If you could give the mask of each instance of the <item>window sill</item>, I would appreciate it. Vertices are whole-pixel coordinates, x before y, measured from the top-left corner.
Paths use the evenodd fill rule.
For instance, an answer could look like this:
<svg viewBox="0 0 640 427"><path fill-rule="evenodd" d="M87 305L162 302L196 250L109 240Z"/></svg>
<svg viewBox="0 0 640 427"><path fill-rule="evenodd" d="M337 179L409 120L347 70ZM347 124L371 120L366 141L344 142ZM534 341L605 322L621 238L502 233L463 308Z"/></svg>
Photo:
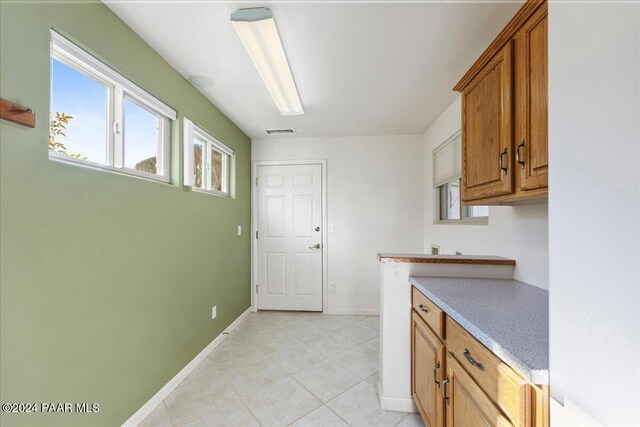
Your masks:
<svg viewBox="0 0 640 427"><path fill-rule="evenodd" d="M193 186L194 187L190 187L192 191L205 194L207 195L211 195L230 199L231 198L229 193L228 192L224 192L213 190L209 190L203 189Z"/></svg>
<svg viewBox="0 0 640 427"><path fill-rule="evenodd" d="M480 219L473 219L451 220L435 220L434 223L436 225L488 225L488 218L484 218Z"/></svg>
<svg viewBox="0 0 640 427"><path fill-rule="evenodd" d="M57 162L64 163L87 168L100 170L131 177L171 185L168 177L161 176L135 170L136 169L124 168L118 168L110 166L79 159L49 151L49 159Z"/></svg>

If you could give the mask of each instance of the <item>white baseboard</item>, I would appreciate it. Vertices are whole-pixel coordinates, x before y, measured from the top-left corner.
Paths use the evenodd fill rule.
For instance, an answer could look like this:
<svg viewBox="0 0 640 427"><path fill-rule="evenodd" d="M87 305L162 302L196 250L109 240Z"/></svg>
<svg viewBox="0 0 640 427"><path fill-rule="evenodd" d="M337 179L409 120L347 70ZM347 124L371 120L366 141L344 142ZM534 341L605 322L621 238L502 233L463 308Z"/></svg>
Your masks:
<svg viewBox="0 0 640 427"><path fill-rule="evenodd" d="M376 315L376 316L380 314L379 309L327 309L324 314L332 314L353 315Z"/></svg>
<svg viewBox="0 0 640 427"><path fill-rule="evenodd" d="M377 392L379 400L380 405L383 410L414 413L419 411L418 410L413 399L414 398L400 398L383 396L381 392L381 385L378 381L377 386Z"/></svg>
<svg viewBox="0 0 640 427"><path fill-rule="evenodd" d="M243 319L252 311L251 306L245 311L219 335L209 344L164 386L122 425L124 427L134 427L141 423L179 384L222 342L228 333L234 330Z"/></svg>

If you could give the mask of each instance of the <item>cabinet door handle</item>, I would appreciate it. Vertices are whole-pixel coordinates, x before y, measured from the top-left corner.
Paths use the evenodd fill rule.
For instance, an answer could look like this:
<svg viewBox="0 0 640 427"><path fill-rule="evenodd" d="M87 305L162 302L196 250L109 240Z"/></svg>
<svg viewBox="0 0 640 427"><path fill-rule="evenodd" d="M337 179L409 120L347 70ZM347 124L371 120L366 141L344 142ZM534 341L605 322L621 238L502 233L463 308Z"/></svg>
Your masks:
<svg viewBox="0 0 640 427"><path fill-rule="evenodd" d="M475 360L471 355L468 349L465 348L465 350L463 354L469 363L477 367L482 370L484 370L484 368L483 364Z"/></svg>
<svg viewBox="0 0 640 427"><path fill-rule="evenodd" d="M420 310L426 313L427 313L430 311L422 304L419 305Z"/></svg>
<svg viewBox="0 0 640 427"><path fill-rule="evenodd" d="M520 154L520 148L524 148L526 143L524 137L521 141L521 143L517 146L516 151L516 162L520 164L521 168L523 169L525 168L525 164L524 155L521 161Z"/></svg>
<svg viewBox="0 0 640 427"><path fill-rule="evenodd" d="M440 383L437 379L437 371L440 367L440 362L438 361L434 367L433 372L435 384L437 384L439 388L440 387Z"/></svg>
<svg viewBox="0 0 640 427"><path fill-rule="evenodd" d="M442 383L443 389L443 398L446 404L449 405L449 401L450 401L449 397L447 393L447 385L450 381L448 377L444 379Z"/></svg>
<svg viewBox="0 0 640 427"><path fill-rule="evenodd" d="M499 158L499 160L498 165L499 163L499 168L502 170L504 175L506 175L508 171L508 167L504 166L503 160L503 156L507 155L507 150L506 148L500 153Z"/></svg>

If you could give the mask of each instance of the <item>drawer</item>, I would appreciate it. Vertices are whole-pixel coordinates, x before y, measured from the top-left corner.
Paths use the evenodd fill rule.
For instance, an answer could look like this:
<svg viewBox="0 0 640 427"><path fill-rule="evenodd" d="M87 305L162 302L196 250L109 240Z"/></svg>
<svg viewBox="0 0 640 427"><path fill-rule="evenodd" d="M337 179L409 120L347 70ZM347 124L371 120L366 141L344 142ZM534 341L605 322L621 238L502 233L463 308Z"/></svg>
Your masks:
<svg viewBox="0 0 640 427"><path fill-rule="evenodd" d="M453 320L447 316L446 323L447 334L446 345L447 349L460 363L490 398L509 418L515 426L528 426L530 422L530 409L531 395L529 384L521 376L484 346Z"/></svg>
<svg viewBox="0 0 640 427"><path fill-rule="evenodd" d="M412 287L412 302L414 310L419 314L434 332L438 335L440 339L444 339L444 313L432 302L418 290L414 287Z"/></svg>

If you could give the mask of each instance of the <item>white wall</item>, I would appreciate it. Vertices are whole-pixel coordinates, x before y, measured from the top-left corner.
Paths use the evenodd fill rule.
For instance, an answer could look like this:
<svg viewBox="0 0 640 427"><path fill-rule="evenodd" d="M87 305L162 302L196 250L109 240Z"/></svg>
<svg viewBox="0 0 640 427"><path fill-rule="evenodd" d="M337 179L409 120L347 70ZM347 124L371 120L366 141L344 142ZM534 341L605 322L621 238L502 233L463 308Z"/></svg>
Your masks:
<svg viewBox="0 0 640 427"><path fill-rule="evenodd" d="M380 287L380 269L376 256L377 252L421 252L423 228L423 184L422 137L418 135L400 136L334 137L330 138L280 138L256 139L252 141L252 157L253 161L266 160L301 160L328 159L328 222L334 224L336 230L328 235L328 257L329 283L335 284L336 292L329 295L328 308L330 312L377 313L379 309Z"/></svg>
<svg viewBox="0 0 640 427"><path fill-rule="evenodd" d="M441 253L451 254L458 251L464 254L489 255L497 255L516 259L515 279L543 288L548 288L548 216L546 203L531 205L489 207L489 225L470 225L460 224L454 225L434 224L435 214L435 192L433 186L433 174L432 151L461 129L461 101L459 96L429 128L424 136L425 187L424 252L430 252L432 244L440 245Z"/></svg>
<svg viewBox="0 0 640 427"><path fill-rule="evenodd" d="M572 3L550 2L549 9L550 198L549 203L550 258L550 368L552 396L565 406L552 402L552 426L596 424L640 426L640 60L640 4Z"/></svg>

